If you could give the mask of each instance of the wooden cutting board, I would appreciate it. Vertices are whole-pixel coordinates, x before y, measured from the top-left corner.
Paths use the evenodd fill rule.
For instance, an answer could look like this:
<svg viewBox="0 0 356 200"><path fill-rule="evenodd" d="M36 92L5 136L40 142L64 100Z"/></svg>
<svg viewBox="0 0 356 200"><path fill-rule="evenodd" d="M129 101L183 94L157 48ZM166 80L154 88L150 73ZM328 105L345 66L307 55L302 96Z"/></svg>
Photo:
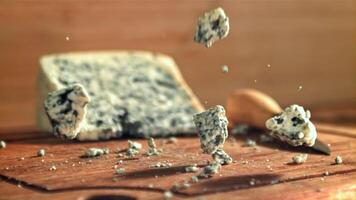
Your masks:
<svg viewBox="0 0 356 200"><path fill-rule="evenodd" d="M141 193L155 194L150 196L157 198L161 198L164 191L173 190L176 197L196 197L202 195L209 198L222 197L234 197L241 194L245 198L277 199L286 197L291 198L301 197L313 199L317 197L337 197L341 195L356 195L356 137L333 135L329 133L319 133L319 138L330 146L332 152L331 156L322 155L309 149L303 148L293 148L279 142L263 143L258 140L262 132L251 132L247 135L230 137L224 147L234 160L232 164L222 167L220 173L208 179L201 180L197 183L192 183L190 188L174 190L174 184L190 181L192 176L198 173L185 173L184 168L189 165L194 164L205 166L207 161L213 159L208 155L202 154L198 137L179 137L177 143L166 144L163 139L156 139L157 147L163 149L162 155L149 157L144 154L147 149L147 141L140 139L134 141L143 143L143 149L139 155L133 159L127 159L119 156L118 152L124 152L128 141L124 139L101 142L88 142L84 143L64 141L43 133L32 131L20 131L10 132L1 135L3 140L7 141L7 147L0 150L0 174L3 180L8 184L18 185L31 191L19 196L22 192L9 193L9 186L0 187L0 198L8 199L21 199L25 196L31 195L37 199L49 199L55 196L76 198L85 194L83 199L89 199L98 194L110 194L114 191L124 191L131 197L146 198L147 196ZM110 154L95 158L82 158L84 151L91 147L106 147L110 148ZM299 153L309 153L307 163L295 165L289 163L292 157ZM247 138L256 139L257 147L242 147ZM172 167L162 168L156 168L150 167L158 162L165 162L172 163ZM334 165L335 155L341 155L344 161L342 165ZM41 148L46 149L46 157L37 157L37 151ZM115 174L115 166L125 168L125 174ZM56 166L56 170L50 170L51 166ZM14 191L21 190L12 185ZM118 164L118 160L123 160L123 164ZM1 194L8 194L5 198Z"/></svg>

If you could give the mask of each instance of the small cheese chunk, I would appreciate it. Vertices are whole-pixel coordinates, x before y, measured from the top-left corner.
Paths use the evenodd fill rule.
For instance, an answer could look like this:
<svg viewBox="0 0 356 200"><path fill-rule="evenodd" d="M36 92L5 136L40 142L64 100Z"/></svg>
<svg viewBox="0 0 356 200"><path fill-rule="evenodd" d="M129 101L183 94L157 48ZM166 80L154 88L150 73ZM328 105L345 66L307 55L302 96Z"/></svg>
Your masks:
<svg viewBox="0 0 356 200"><path fill-rule="evenodd" d="M204 112L193 115L193 120L197 128L200 139L201 145L203 152L209 154L213 154L217 150L222 147L228 135L227 127L228 123L223 106L218 105Z"/></svg>
<svg viewBox="0 0 356 200"><path fill-rule="evenodd" d="M335 160L335 164L342 164L343 161L341 156L337 155L339 156L336 156Z"/></svg>
<svg viewBox="0 0 356 200"><path fill-rule="evenodd" d="M45 156L46 152L45 153L45 149L40 149L39 151L38 149L37 156L41 157Z"/></svg>
<svg viewBox="0 0 356 200"><path fill-rule="evenodd" d="M1 140L0 143L0 148L6 148L6 142Z"/></svg>
<svg viewBox="0 0 356 200"><path fill-rule="evenodd" d="M211 163L210 163L206 166L202 169L204 170L199 174L199 177L206 178L210 177L214 174L218 173L219 169L221 168L221 164L217 162L213 162Z"/></svg>
<svg viewBox="0 0 356 200"><path fill-rule="evenodd" d="M226 165L232 163L232 159L223 149L220 149L216 150L213 154L213 156L212 154L214 160L222 165Z"/></svg>
<svg viewBox="0 0 356 200"><path fill-rule="evenodd" d="M107 154L109 153L109 149L107 148L90 148L85 152L84 157L95 157L100 156L106 154Z"/></svg>
<svg viewBox="0 0 356 200"><path fill-rule="evenodd" d="M79 132L84 118L86 114L86 107L90 100L89 96L83 87L79 84L73 84L75 85L53 92L49 93L47 98L44 103L45 110L48 116L50 122L53 128L54 135L64 138L72 139L76 137Z"/></svg>
<svg viewBox="0 0 356 200"><path fill-rule="evenodd" d="M128 147L126 151L126 156L130 158L134 157L137 153L138 154L142 147L142 143L141 145L140 143L129 140L128 141Z"/></svg>
<svg viewBox="0 0 356 200"><path fill-rule="evenodd" d="M195 164L185 167L185 172L196 172L200 169L197 167L197 164Z"/></svg>
<svg viewBox="0 0 356 200"><path fill-rule="evenodd" d="M151 137L149 138L148 139L148 144L149 148L146 154L146 155L151 156L155 156L160 154L160 153L156 146L154 139Z"/></svg>
<svg viewBox="0 0 356 200"><path fill-rule="evenodd" d="M292 105L288 107L280 114L267 120L266 125L267 129L271 130L270 134L274 137L277 138L294 146L302 146L300 145L309 146L313 146L317 137L317 133L316 129L314 125L310 120L311 115L309 110L305 111L303 107L298 105Z"/></svg>
<svg viewBox="0 0 356 200"><path fill-rule="evenodd" d="M292 158L292 162L295 164L301 164L305 162L306 162L307 158L308 158L308 154L299 154L293 157Z"/></svg>
<svg viewBox="0 0 356 200"><path fill-rule="evenodd" d="M197 25L196 32L194 39L195 42L205 44L206 48L211 47L214 42L227 36L229 32L229 19L226 15L223 9L220 7L205 13L200 17L199 17Z"/></svg>

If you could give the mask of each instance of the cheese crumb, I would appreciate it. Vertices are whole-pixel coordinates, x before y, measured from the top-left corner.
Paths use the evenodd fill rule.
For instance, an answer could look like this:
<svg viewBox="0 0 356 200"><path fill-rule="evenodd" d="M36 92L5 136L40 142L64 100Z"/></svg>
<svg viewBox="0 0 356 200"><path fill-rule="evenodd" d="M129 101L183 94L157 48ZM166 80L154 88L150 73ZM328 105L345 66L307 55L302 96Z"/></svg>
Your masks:
<svg viewBox="0 0 356 200"><path fill-rule="evenodd" d="M130 140L128 140L128 149L126 151L126 156L130 158L136 156L134 155L138 154L142 147L142 144L138 143L139 142L134 142Z"/></svg>
<svg viewBox="0 0 356 200"><path fill-rule="evenodd" d="M297 155L293 157L292 158L292 162L296 164L300 164L304 163L307 159L308 158L308 154L300 154L298 155Z"/></svg>
<svg viewBox="0 0 356 200"><path fill-rule="evenodd" d="M165 191L164 194L164 199L171 199L173 197L173 193L170 191Z"/></svg>
<svg viewBox="0 0 356 200"><path fill-rule="evenodd" d="M117 174L121 174L125 173L125 168L117 168L116 171Z"/></svg>
<svg viewBox="0 0 356 200"><path fill-rule="evenodd" d="M221 164L217 162L211 162L213 163L209 163L206 167L204 167L202 171L199 175L199 177L206 178L210 177L214 174L216 174L221 167Z"/></svg>
<svg viewBox="0 0 356 200"><path fill-rule="evenodd" d="M212 154L214 160L222 165L226 165L232 163L232 159L223 149L220 149L216 150L213 154L213 156Z"/></svg>
<svg viewBox="0 0 356 200"><path fill-rule="evenodd" d="M156 164L149 166L152 168L165 168L170 167L174 164L168 162L164 162L160 163L162 162L157 162Z"/></svg>
<svg viewBox="0 0 356 200"><path fill-rule="evenodd" d="M256 183L255 179L251 179L249 182L250 185L252 186L256 184Z"/></svg>
<svg viewBox="0 0 356 200"><path fill-rule="evenodd" d="M154 140L151 136L148 140L148 144L149 148L146 154L149 156L153 156L158 155L161 153L157 150L156 145Z"/></svg>
<svg viewBox="0 0 356 200"><path fill-rule="evenodd" d="M337 155L335 159L335 164L342 164L343 162L342 157L338 155Z"/></svg>
<svg viewBox="0 0 356 200"><path fill-rule="evenodd" d="M222 72L224 73L228 73L229 71L229 67L226 65L224 65L220 68L222 68Z"/></svg>
<svg viewBox="0 0 356 200"><path fill-rule="evenodd" d="M298 87L298 91L301 91L303 87L301 85Z"/></svg>
<svg viewBox="0 0 356 200"><path fill-rule="evenodd" d="M248 147L254 147L258 144L255 143L257 142L251 139L247 139L243 145L241 146Z"/></svg>
<svg viewBox="0 0 356 200"><path fill-rule="evenodd" d="M128 148L137 149L135 150L140 150L142 148L142 144L140 144L140 143L129 140L128 141Z"/></svg>
<svg viewBox="0 0 356 200"><path fill-rule="evenodd" d="M193 165L185 167L185 172L196 172L200 169L197 167L197 164L193 164Z"/></svg>
<svg viewBox="0 0 356 200"><path fill-rule="evenodd" d="M107 148L90 148L84 153L84 157L95 157L100 156L105 154L109 154L109 149Z"/></svg>
<svg viewBox="0 0 356 200"><path fill-rule="evenodd" d="M1 140L0 143L0 148L6 148L6 142Z"/></svg>
<svg viewBox="0 0 356 200"><path fill-rule="evenodd" d="M53 165L48 169L51 171L55 171L56 170L56 166L54 165Z"/></svg>
<svg viewBox="0 0 356 200"><path fill-rule="evenodd" d="M195 183L199 182L199 180L197 176L192 176L191 179L193 183Z"/></svg>
<svg viewBox="0 0 356 200"><path fill-rule="evenodd" d="M45 152L46 153L44 149L40 149L37 153L37 156L41 157L45 156Z"/></svg>

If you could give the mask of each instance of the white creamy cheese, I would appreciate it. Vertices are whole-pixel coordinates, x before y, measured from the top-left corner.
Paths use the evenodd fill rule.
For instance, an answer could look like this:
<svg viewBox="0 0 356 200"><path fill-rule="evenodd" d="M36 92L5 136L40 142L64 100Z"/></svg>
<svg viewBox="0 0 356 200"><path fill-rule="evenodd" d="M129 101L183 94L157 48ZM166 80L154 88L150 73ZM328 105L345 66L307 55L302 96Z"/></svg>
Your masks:
<svg viewBox="0 0 356 200"><path fill-rule="evenodd" d="M274 137L277 138L294 146L299 146L303 145L308 146L313 146L317 137L317 133L316 129L314 125L310 120L311 115L309 110L305 111L303 107L298 105L291 105L285 109L282 113L267 120L266 125L267 129L271 130L270 134Z"/></svg>
<svg viewBox="0 0 356 200"><path fill-rule="evenodd" d="M202 106L183 79L174 61L169 57L161 54L139 51L109 51L107 52L84 52L50 55L42 57L40 72L38 79L39 94L37 110L37 125L44 130L51 131L56 125L52 128L43 108L43 102L49 92L54 92L80 84L87 92L91 100L87 107L87 114L81 119L83 123L79 126L77 119L69 125L61 126L55 130L56 135L60 130L60 135L81 140L102 140L127 136L132 137L171 136L185 134L194 134L195 130L191 117L194 114L203 110ZM53 119L52 113L56 113L61 106L53 111L47 107L51 113L50 119Z"/></svg>
<svg viewBox="0 0 356 200"><path fill-rule="evenodd" d="M206 47L211 47L214 42L227 36L229 32L229 19L226 15L223 9L219 7L203 14L198 20L196 31L194 39L197 43L201 43L205 44Z"/></svg>

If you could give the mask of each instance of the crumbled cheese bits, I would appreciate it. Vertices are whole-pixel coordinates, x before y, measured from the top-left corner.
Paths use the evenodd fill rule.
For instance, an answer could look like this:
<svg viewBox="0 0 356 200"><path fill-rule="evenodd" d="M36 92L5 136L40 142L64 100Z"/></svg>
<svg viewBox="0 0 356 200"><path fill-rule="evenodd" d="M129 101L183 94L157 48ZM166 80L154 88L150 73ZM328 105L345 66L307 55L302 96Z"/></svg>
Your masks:
<svg viewBox="0 0 356 200"><path fill-rule="evenodd" d="M291 105L285 109L282 113L267 120L266 125L267 129L271 130L270 134L274 137L280 139L280 140L288 143L293 146L302 146L300 145L309 146L313 146L317 137L317 133L316 129L314 125L310 120L311 115L309 110L305 111L303 107L298 105Z"/></svg>
<svg viewBox="0 0 356 200"><path fill-rule="evenodd" d="M52 126L54 135L64 138L72 139L76 137L80 130L82 122L85 118L86 112L86 107L90 100L89 96L83 86L79 84L75 84L71 86L57 91L49 93L44 103L45 110L48 116L50 122Z"/></svg>
<svg viewBox="0 0 356 200"><path fill-rule="evenodd" d="M203 14L198 20L196 31L194 39L195 42L205 44L206 48L211 47L213 43L220 39L224 38L228 35L229 31L229 19L226 15L223 9L219 7Z"/></svg>
<svg viewBox="0 0 356 200"><path fill-rule="evenodd" d="M212 154L220 148L222 147L228 135L227 127L228 123L223 106L218 105L212 108L211 108L206 111L194 115L193 120L197 128L201 143L201 147L204 153Z"/></svg>
<svg viewBox="0 0 356 200"><path fill-rule="evenodd" d="M219 149L215 151L212 156L213 156L213 159L217 162L222 165L226 165L232 163L232 159L223 149Z"/></svg>

